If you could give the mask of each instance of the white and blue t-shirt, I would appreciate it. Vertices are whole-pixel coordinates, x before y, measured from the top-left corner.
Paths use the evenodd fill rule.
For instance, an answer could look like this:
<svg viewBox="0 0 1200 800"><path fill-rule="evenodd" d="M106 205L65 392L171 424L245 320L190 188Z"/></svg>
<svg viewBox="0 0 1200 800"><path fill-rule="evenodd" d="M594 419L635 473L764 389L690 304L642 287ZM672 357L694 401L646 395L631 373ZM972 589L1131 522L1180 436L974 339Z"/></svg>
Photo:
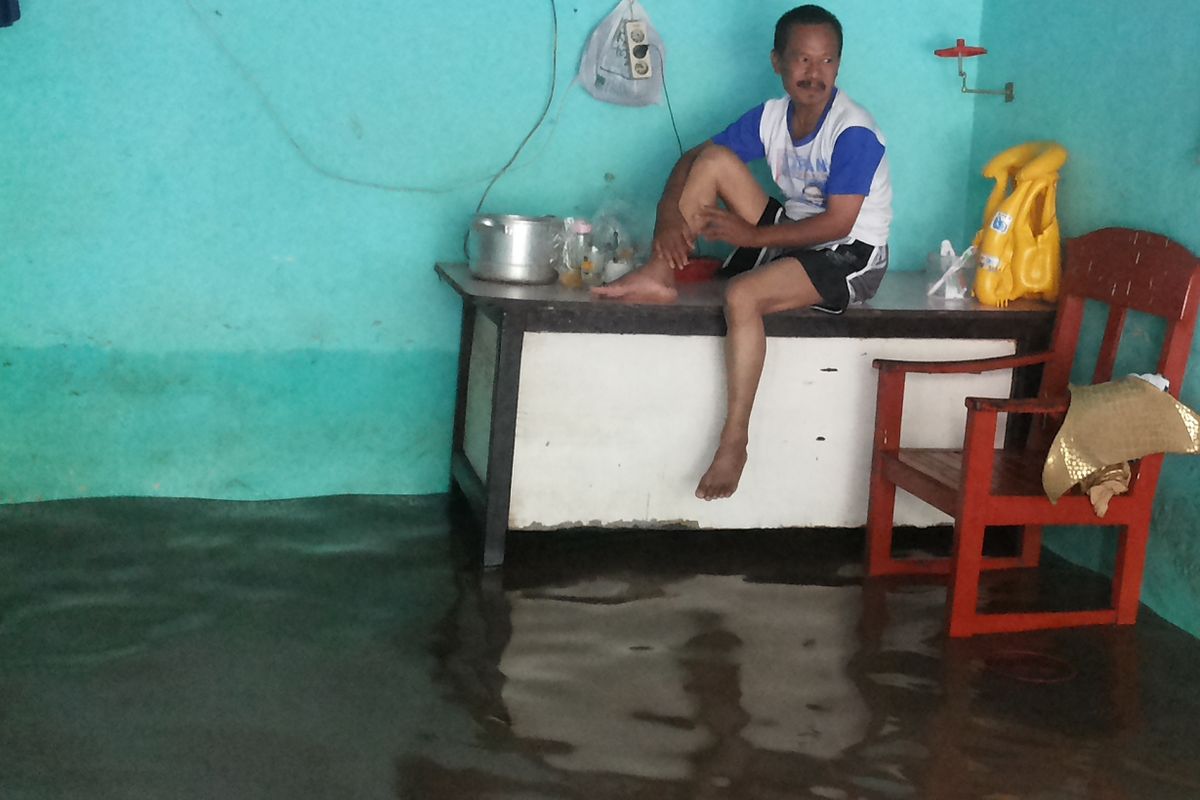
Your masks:
<svg viewBox="0 0 1200 800"><path fill-rule="evenodd" d="M792 111L790 98L786 96L768 101L750 110L713 139L715 143L729 148L745 162L766 158L775 182L786 195L785 212L790 219L801 220L823 212L827 195L864 195L864 201L854 226L846 239L821 244L820 248L855 240L881 247L887 244L892 213L891 204L892 195L884 138L869 112L835 88L832 98L814 132L803 140L794 140L790 135Z"/></svg>

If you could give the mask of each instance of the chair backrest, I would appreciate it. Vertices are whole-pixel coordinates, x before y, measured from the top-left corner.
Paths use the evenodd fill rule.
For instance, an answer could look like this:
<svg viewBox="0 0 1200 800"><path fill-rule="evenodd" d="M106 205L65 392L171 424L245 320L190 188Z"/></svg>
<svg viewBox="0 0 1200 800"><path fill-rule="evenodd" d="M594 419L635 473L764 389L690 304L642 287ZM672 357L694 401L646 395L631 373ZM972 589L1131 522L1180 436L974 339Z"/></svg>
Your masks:
<svg viewBox="0 0 1200 800"><path fill-rule="evenodd" d="M1066 242L1063 279L1051 346L1056 356L1044 369L1040 396L1047 397L1065 394L1079 341L1085 301L1092 300L1108 305L1108 316L1092 379L1093 384L1111 380L1127 313L1130 309L1163 319L1166 328L1156 370L1170 381L1170 393L1177 398L1183 383L1200 305L1200 260L1185 247L1161 235L1124 228L1103 228ZM1147 365L1139 371L1149 371L1152 365Z"/></svg>

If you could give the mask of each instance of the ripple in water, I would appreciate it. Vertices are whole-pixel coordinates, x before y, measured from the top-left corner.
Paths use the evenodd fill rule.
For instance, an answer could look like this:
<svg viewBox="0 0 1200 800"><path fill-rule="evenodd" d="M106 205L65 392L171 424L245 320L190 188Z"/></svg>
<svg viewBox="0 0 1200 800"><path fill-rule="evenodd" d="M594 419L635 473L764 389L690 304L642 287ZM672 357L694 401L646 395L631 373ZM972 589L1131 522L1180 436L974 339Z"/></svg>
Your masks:
<svg viewBox="0 0 1200 800"><path fill-rule="evenodd" d="M52 596L17 609L0 621L0 660L10 663L50 663L62 665L90 664L133 655L173 636L203 627L211 616L166 598L138 597L122 594L80 594Z"/></svg>

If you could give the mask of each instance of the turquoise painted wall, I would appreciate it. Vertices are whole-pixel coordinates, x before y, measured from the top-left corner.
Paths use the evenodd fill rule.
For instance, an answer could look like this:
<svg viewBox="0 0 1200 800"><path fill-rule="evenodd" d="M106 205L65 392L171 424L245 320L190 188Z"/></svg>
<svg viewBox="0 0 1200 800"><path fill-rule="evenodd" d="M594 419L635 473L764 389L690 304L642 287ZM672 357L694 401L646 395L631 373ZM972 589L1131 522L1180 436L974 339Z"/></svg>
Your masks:
<svg viewBox="0 0 1200 800"><path fill-rule="evenodd" d="M984 6L981 40L993 53L977 62L981 85L998 86L1011 79L1016 85L1017 101L1009 106L990 97L977 100L971 162L976 173L993 154L1024 140L1055 139L1072 153L1062 177L1058 209L1065 236L1111 225L1146 228L1168 235L1200 253L1200 95L1197 91L1197 54L1200 50L1200 4L1175 0L1148 0L1135 6L1116 0L1096 0L1087 4L1039 2L1035 0L989 0ZM1168 456L1157 496L1143 599L1157 612L1196 635L1200 632L1200 457ZM1055 549L1093 568L1111 571L1111 531L1105 538L1085 529L1066 529L1047 539ZM1191 364L1180 399L1192 408L1200 408L1200 338L1193 343ZM1134 343L1162 341L1155 327L1136 319L1131 326ZM981 208L986 189L981 178L972 185L970 207ZM1076 380L1085 381L1095 358L1083 357L1077 365ZM1123 349L1118 366L1135 367L1137 353ZM1089 319L1093 344L1102 332L1102 318Z"/></svg>
<svg viewBox="0 0 1200 800"><path fill-rule="evenodd" d="M551 85L552 4L544 0L505 3L270 0L236 3L219 0L22 0L23 20L0 33L0 459L0 501L109 495L153 495L251 499L339 493L431 493L446 489L460 307L431 271L437 260L461 260L462 234L489 177L505 163L538 117ZM942 236L964 237L972 106L957 94L952 66L929 56L930 49L980 28L983 0L923 0L906 4L902 19L876 3L831 1L847 28L842 86L872 109L887 132L897 196L894 261L915 267ZM484 210L523 213L590 214L603 204L623 204L643 229L677 151L666 107L625 108L597 103L571 82L587 35L612 6L609 0L559 2L557 89L548 119L508 175L497 183ZM751 105L780 91L767 62L774 20L792 4L714 0L647 0L646 8L667 45L668 88L685 147L704 139Z"/></svg>

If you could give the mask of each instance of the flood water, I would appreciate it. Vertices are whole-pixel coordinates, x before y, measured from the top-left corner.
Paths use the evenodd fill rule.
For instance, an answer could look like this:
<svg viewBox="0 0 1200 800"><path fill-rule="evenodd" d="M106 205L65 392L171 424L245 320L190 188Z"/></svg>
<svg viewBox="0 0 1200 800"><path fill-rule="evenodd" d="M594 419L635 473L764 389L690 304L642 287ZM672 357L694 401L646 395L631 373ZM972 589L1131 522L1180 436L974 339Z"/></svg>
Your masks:
<svg viewBox="0 0 1200 800"><path fill-rule="evenodd" d="M345 497L259 503L140 499L57 502L0 508L0 798L417 798L548 799L663 798L954 798L1054 800L1058 798L1200 798L1200 642L1145 611L1134 629L1087 629L948 642L941 634L945 592L938 584L862 583L858 555L861 539L844 532L706 534L544 533L517 540L504 570L482 573L464 565L460 517L443 498ZM991 602L1009 602L1048 585L1010 574L989 586ZM1092 577L1048 556L1049 586L1103 586Z"/></svg>

